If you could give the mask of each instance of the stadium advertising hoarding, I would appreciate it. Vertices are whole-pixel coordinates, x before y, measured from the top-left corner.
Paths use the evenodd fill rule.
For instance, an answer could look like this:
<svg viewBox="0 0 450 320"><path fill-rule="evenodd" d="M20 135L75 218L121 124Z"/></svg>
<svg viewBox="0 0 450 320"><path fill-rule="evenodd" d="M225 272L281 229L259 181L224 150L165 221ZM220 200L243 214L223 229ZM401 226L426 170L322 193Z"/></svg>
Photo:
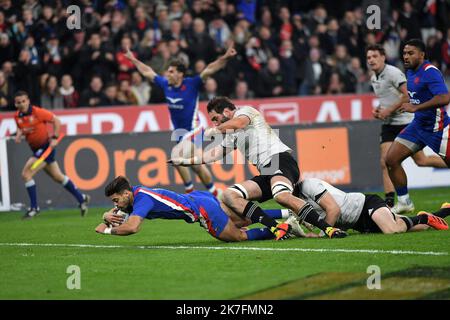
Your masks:
<svg viewBox="0 0 450 320"><path fill-rule="evenodd" d="M351 95L304 97L294 97L270 99L240 100L235 101L237 105L252 105L261 111L270 125L289 125L303 123L315 123L349 121L366 120L372 119L372 108L377 105L378 101L373 95ZM130 107L84 108L65 110L53 110L59 116L63 124L62 131L69 135L140 132L166 131L171 130L170 115L166 104L160 104L141 107ZM16 125L13 118L13 113L0 113L0 137L8 136L16 131ZM207 126L206 107L206 102L200 102L199 117L202 124Z"/></svg>
<svg viewBox="0 0 450 320"><path fill-rule="evenodd" d="M134 184L142 184L147 186L169 188L180 192L184 190L182 181L173 167L167 164L174 142L170 141L170 132L116 134L67 137L58 145L56 157L63 170L82 191L91 194L94 205L105 205L110 204L103 194L103 189L109 180L118 175L127 175ZM378 166L377 136L372 134L376 126L373 122L348 122L341 124L327 124L284 126L279 132L282 140L294 150L294 156L298 158L303 177L319 177L346 188L363 189L379 187L381 183ZM10 139L7 143L9 182L11 203L27 203L28 200L21 176L21 170L30 153L25 143L17 144ZM226 164L216 163L211 165L211 170L219 187L224 188L258 174L256 168L249 164ZM47 175L40 173L35 177L42 208L71 206L73 199L63 188L55 188L54 183ZM361 153L362 146L367 142L374 146L373 150ZM204 187L196 180L197 188L203 191ZM316 137L317 143L313 141L312 136Z"/></svg>
<svg viewBox="0 0 450 320"><path fill-rule="evenodd" d="M171 132L146 133L95 135L64 138L58 147L56 158L64 171L82 191L91 195L93 205L110 205L109 201L104 197L103 190L108 181L118 175L127 175L134 184L142 184L147 186L167 188L180 192L184 190L182 181L172 166L167 164L174 141L170 141ZM381 190L382 184L379 162L379 123L372 121L283 126L279 131L281 139L293 149L293 154L297 158L303 179L311 176L323 179L346 190L368 191ZM6 142L8 156L9 190L7 194L13 204L28 203L28 198L21 178L21 170L30 153L25 143L17 144L10 140ZM47 175L40 173L35 177L41 208L75 206L73 198L62 188L55 188L54 183ZM211 165L211 171L217 184L221 188L240 182L258 174L254 166L247 164L226 164L216 163ZM442 169L418 168L415 164L407 162L406 167L411 187L446 186L450 180L450 170ZM197 179L195 188L205 190ZM3 205L3 210L7 210L8 206Z"/></svg>

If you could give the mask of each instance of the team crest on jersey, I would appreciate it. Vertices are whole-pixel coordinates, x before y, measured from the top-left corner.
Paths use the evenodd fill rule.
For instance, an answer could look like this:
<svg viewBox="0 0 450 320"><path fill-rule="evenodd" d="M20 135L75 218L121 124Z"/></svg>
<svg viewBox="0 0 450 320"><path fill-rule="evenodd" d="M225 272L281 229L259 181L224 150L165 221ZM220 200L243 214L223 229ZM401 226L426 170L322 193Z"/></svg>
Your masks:
<svg viewBox="0 0 450 320"><path fill-rule="evenodd" d="M29 122L32 123L34 121L34 117L31 115L29 118Z"/></svg>
<svg viewBox="0 0 450 320"><path fill-rule="evenodd" d="M181 91L185 91L186 89L186 85L183 84L181 87Z"/></svg>
<svg viewBox="0 0 450 320"><path fill-rule="evenodd" d="M420 80L420 77L415 77L414 82L414 84L418 84Z"/></svg>

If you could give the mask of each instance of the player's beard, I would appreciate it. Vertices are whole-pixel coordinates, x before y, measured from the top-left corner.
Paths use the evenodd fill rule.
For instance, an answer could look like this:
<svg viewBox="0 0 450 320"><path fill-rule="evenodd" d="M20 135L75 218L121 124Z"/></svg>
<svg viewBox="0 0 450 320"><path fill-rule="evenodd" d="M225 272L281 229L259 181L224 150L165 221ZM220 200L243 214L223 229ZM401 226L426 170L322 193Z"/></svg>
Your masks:
<svg viewBox="0 0 450 320"><path fill-rule="evenodd" d="M224 115L221 122L224 123L230 120L231 119L225 116Z"/></svg>

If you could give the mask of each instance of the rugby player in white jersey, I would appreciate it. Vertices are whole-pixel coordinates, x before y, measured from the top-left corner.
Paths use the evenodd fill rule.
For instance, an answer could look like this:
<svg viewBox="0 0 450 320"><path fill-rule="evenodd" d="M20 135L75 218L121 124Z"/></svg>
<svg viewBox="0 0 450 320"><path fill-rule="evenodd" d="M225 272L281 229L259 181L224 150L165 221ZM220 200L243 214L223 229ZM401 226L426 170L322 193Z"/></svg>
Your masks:
<svg viewBox="0 0 450 320"><path fill-rule="evenodd" d="M450 203L444 203L439 211L434 213L430 213L423 211L419 212L417 216L411 217L401 216L393 213L382 198L377 195L364 194L356 192L346 193L322 180L314 178L308 178L299 183L295 189L294 194L304 199L315 208L315 209L325 220L329 224L344 230L353 229L362 233L381 233L390 234L424 230L430 227L439 230L448 230L448 225L444 219L450 214ZM288 221L295 229L295 220L293 225L289 218Z"/></svg>
<svg viewBox="0 0 450 320"><path fill-rule="evenodd" d="M368 66L373 72L371 79L371 83L374 90L375 94L379 100L379 106L372 111L374 117L383 121L380 136L380 159L386 203L389 207L393 207L393 212L399 213L397 209L394 205L395 189L389 175L385 160L388 150L399 133L413 120L414 116L412 113L404 112L398 112L397 109L404 103L409 103L409 97L406 82L406 78L403 72L396 67L385 63L385 49L380 45L371 45L366 48L366 57ZM421 149L411 157L418 166L422 166L441 168L447 168L445 162L438 156L426 156ZM409 206L401 211L411 212L415 210L412 201Z"/></svg>
<svg viewBox="0 0 450 320"><path fill-rule="evenodd" d="M231 209L243 217L249 218L253 223L259 222L273 229L276 225L275 220L267 216L252 200L263 202L273 198L278 203L294 212L299 222L306 222L318 227L331 238L338 238L347 236L342 230L332 227L322 219L310 204L292 194L295 185L300 177L298 166L296 161L291 155L292 150L281 141L278 136L266 122L263 116L254 108L247 106L237 108L227 97L216 97L209 102L207 108L208 114L215 127L206 129L205 135L215 138L215 146L200 156L196 156L189 159L177 158L170 161L175 164L188 165L202 163L210 163L223 158L237 148L246 159L257 167L260 175L239 184L235 184L224 191L222 200Z"/></svg>

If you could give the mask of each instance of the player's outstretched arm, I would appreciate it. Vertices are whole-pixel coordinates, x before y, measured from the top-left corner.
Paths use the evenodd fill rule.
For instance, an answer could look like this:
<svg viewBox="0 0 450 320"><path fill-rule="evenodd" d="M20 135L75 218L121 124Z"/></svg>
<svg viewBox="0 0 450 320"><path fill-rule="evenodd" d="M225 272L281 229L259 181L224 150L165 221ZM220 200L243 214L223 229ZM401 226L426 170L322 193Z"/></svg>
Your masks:
<svg viewBox="0 0 450 320"><path fill-rule="evenodd" d="M97 233L124 236L130 235L139 232L140 228L140 224L141 224L143 220L140 216L134 215L133 215L129 217L129 218L126 222L121 225L117 227L112 227L114 228L109 227L104 223L100 223L95 230Z"/></svg>
<svg viewBox="0 0 450 320"><path fill-rule="evenodd" d="M327 192L323 195L318 204L326 211L326 216L325 221L332 226L334 226L340 215L340 208L331 194Z"/></svg>
<svg viewBox="0 0 450 320"><path fill-rule="evenodd" d="M157 73L149 66L145 64L136 58L130 50L131 49L127 48L126 51L125 55L136 67L141 74L152 81L154 81L154 79L157 75Z"/></svg>
<svg viewBox="0 0 450 320"><path fill-rule="evenodd" d="M243 129L247 127L250 123L250 119L245 115L241 115L239 116L231 119L223 123L216 127L208 128L205 131L205 136L214 136L212 135L227 133L227 131L233 131Z"/></svg>
<svg viewBox="0 0 450 320"><path fill-rule="evenodd" d="M226 53L213 62L207 65L207 66L200 75L201 79L204 80L224 67L229 59L235 56L237 53L233 46L233 44L232 43L228 49L227 49Z"/></svg>
<svg viewBox="0 0 450 320"><path fill-rule="evenodd" d="M170 159L167 162L173 165L178 166L190 166L195 165L212 163L218 160L223 158L226 154L233 150L224 148L220 145L218 145L213 148L209 150L205 150L201 156L198 155L188 158L179 157Z"/></svg>

